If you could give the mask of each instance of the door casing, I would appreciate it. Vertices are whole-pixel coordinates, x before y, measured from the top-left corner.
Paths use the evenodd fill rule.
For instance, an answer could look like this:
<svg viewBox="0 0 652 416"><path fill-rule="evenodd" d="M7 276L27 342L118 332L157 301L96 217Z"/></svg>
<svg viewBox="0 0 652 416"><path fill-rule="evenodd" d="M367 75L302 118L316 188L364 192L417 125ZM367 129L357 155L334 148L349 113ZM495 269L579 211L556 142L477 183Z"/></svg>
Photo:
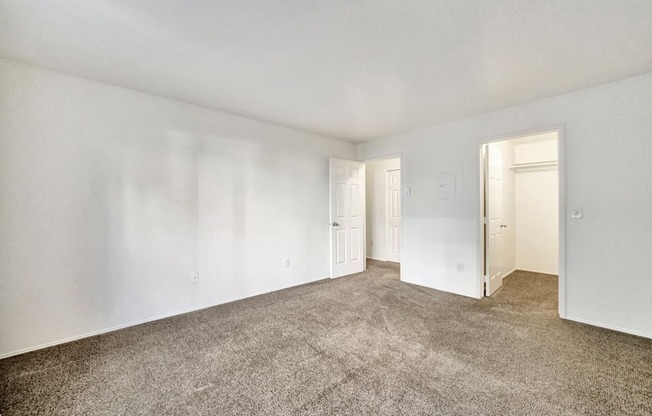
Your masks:
<svg viewBox="0 0 652 416"><path fill-rule="evenodd" d="M558 153L558 224L559 238L558 259L559 265L558 270L558 313L560 318L566 319L566 257L565 253L566 239L566 222L565 179L566 175L565 160L565 125L561 124L547 127L481 139L478 144L479 176L479 199L477 220L478 238L478 264L477 297L484 298L485 254L484 246L485 242L484 212L485 196L485 163L483 151L483 146L490 143L504 141L540 134L553 132L557 133Z"/></svg>

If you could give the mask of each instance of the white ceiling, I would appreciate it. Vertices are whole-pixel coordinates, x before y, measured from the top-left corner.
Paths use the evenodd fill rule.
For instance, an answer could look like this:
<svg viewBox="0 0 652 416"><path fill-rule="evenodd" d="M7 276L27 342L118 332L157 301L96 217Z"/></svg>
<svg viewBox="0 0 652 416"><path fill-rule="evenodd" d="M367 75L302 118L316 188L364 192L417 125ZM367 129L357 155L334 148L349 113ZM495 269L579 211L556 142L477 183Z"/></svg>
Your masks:
<svg viewBox="0 0 652 416"><path fill-rule="evenodd" d="M0 53L3 57L64 72L355 142L365 141L626 77L652 71L652 0L373 0L367 1L333 0L0 0Z"/></svg>

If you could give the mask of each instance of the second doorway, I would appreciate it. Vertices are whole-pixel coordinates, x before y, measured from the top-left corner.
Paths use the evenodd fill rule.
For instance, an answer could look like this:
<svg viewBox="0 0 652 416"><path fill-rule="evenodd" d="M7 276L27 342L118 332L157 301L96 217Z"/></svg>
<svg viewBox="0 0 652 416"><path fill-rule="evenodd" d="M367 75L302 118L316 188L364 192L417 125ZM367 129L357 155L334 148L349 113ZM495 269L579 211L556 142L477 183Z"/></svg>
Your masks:
<svg viewBox="0 0 652 416"><path fill-rule="evenodd" d="M400 157L389 158L369 161L365 164L366 172L366 257L372 259L397 263L401 262L401 162Z"/></svg>

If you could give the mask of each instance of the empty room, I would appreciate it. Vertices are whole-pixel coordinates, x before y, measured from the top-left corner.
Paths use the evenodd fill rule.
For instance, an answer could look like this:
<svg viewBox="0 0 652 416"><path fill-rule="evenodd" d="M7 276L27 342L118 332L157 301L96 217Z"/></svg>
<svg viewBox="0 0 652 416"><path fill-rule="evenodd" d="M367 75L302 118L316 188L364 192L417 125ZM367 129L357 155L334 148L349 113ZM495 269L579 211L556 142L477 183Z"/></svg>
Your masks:
<svg viewBox="0 0 652 416"><path fill-rule="evenodd" d="M645 0L420 0L414 1L0 0L0 415L652 415L652 126L652 2Z"/></svg>

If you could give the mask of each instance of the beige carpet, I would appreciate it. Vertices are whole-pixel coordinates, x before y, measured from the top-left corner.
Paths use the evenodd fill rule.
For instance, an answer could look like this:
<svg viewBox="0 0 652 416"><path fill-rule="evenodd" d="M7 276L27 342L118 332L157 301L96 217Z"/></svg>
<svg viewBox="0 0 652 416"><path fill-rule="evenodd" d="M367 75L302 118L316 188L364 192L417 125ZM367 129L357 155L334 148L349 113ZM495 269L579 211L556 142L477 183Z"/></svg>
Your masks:
<svg viewBox="0 0 652 416"><path fill-rule="evenodd" d="M40 414L85 415L289 415L293 414L404 415L652 415L652 341L557 319L556 277L518 272L506 279L504 286L492 299L474 300L398 282L397 269L375 262L365 274L294 288L143 325L0 361L0 412L2 416Z"/></svg>

